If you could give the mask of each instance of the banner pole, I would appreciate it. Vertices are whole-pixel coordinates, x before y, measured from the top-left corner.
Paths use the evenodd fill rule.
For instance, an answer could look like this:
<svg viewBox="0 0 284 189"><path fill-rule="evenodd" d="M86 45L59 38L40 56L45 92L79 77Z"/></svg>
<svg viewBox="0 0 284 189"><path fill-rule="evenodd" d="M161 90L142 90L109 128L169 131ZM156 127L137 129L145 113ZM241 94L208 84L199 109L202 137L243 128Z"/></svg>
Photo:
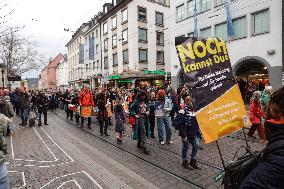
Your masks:
<svg viewBox="0 0 284 189"><path fill-rule="evenodd" d="M219 153L222 163L224 169L225 175L226 173L225 163L223 158L222 155L218 142L218 140L216 140L216 142Z"/></svg>
<svg viewBox="0 0 284 189"><path fill-rule="evenodd" d="M250 148L250 146L249 146L247 138L243 127L242 129L243 133L246 143L247 148Z"/></svg>

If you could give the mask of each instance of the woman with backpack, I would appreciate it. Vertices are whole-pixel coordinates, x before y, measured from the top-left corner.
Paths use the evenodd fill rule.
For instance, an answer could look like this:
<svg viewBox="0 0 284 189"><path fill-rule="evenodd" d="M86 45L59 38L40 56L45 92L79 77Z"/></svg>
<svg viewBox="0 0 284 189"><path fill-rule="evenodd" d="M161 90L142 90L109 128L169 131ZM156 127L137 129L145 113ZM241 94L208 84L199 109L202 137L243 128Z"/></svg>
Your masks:
<svg viewBox="0 0 284 189"><path fill-rule="evenodd" d="M284 185L284 123L284 87L283 87L277 91L273 94L271 96L267 111L267 119L264 125L265 129L266 139L269 142L263 152L263 154L259 161L257 165L248 175L244 180L241 185L240 189L283 189Z"/></svg>

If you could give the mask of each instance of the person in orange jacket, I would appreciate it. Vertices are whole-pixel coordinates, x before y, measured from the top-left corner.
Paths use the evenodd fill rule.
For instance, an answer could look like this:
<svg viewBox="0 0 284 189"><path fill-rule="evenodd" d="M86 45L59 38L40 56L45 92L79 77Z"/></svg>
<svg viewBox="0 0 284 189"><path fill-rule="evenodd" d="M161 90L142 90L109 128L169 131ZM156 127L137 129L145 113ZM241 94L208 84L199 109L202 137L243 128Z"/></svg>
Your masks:
<svg viewBox="0 0 284 189"><path fill-rule="evenodd" d="M93 109L94 105L94 102L93 95L90 89L88 88L90 87L84 86L81 91L79 95L79 101L80 107L85 106L91 106ZM90 130L91 128L91 116L90 116L86 118L88 119L88 121L87 125ZM83 127L84 122L84 118L82 115L81 117L81 127Z"/></svg>

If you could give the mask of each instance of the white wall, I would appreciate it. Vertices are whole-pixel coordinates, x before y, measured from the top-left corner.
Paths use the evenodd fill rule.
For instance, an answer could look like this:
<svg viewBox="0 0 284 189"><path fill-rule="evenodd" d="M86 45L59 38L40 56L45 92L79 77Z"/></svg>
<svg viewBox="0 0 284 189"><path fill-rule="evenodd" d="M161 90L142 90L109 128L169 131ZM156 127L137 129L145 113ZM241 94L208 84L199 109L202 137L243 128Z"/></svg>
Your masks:
<svg viewBox="0 0 284 189"><path fill-rule="evenodd" d="M246 15L247 27L247 37L243 39L235 40L228 44L227 42L231 62L233 66L241 59L246 57L255 56L260 57L269 63L271 67L282 66L282 1L278 0L239 0L231 3L231 10L232 18L237 18ZM171 0L171 15L174 15L171 21L171 25L168 31L171 35L171 58L172 76L176 76L180 68L179 62L174 43L175 43L175 37L194 31L194 21L192 17L178 23L176 23L176 7L184 3L186 4L187 0ZM214 37L215 24L221 23L226 21L226 13L223 5L198 15L198 24L199 28L203 28L211 26ZM265 9L269 7L270 17L270 32L262 35L252 36L252 32L251 13ZM273 55L268 55L267 51L274 49L276 53ZM177 64L179 68L175 68ZM210 16L214 16L211 19Z"/></svg>

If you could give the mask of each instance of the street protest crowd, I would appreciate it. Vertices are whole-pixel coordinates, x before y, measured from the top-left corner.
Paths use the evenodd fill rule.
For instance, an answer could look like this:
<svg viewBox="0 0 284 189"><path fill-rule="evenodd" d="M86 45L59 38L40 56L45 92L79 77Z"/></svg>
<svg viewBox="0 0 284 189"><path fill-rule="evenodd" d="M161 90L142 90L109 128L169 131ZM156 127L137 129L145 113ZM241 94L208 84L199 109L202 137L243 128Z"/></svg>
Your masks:
<svg viewBox="0 0 284 189"><path fill-rule="evenodd" d="M37 126L48 125L47 111L65 110L67 120L73 121L82 128L86 120L88 129L92 129L92 117L96 117L100 130L100 136L110 137L108 133L108 126L114 124L118 144L123 144L123 138L126 125L131 125L133 134L133 139L137 141L137 148L141 149L144 154L151 155L147 140L149 137L153 138L157 137L161 145L170 145L174 142L172 136L172 129L178 129L182 144L182 166L185 168L193 167L195 169L199 169L197 162L197 154L200 147L199 142L202 138L198 123L195 117L194 106L189 90L184 86L175 89L169 86L163 88L155 87L150 88L114 89L109 89L99 88L92 90L86 85L79 91L71 90L51 92L47 91L28 91L18 88L14 91L0 90L0 165L0 188L8 188L8 173L5 163L5 154L7 154L7 146L2 138L10 135L12 130L11 125L12 120L16 115L20 116L22 122L20 125L24 127L33 126L37 123ZM240 188L279 188L284 187L284 87L273 93L271 87L267 86L263 91L255 91L250 100L249 117L252 124L247 135L252 138L257 129L260 139L268 141L263 157L254 170L246 177ZM190 161L188 154L190 143L192 148L191 152ZM270 180L278 180L274 182Z"/></svg>

